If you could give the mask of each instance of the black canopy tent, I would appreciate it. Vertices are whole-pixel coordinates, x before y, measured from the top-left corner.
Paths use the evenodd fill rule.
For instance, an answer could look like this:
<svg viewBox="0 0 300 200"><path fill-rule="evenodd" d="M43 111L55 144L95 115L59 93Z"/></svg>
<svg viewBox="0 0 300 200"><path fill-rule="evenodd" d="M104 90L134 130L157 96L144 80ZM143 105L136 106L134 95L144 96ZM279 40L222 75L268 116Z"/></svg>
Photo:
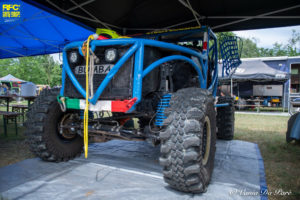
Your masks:
<svg viewBox="0 0 300 200"><path fill-rule="evenodd" d="M29 3L54 14L72 20L79 22L93 28L109 28L123 34L128 34L143 33L155 30L159 30L204 25L210 26L215 32L230 31L265 28L300 25L300 2L297 0L242 0L211 0L207 1L191 0L111 0L72 0L68 1L54 0L23 0Z"/></svg>
<svg viewBox="0 0 300 200"><path fill-rule="evenodd" d="M219 65L219 82L222 83L228 83L232 81L237 82L253 81L254 82L277 82L282 83L286 82L289 78L288 73L275 69L271 67L266 64L261 60L257 59L258 60L249 59L251 60L242 60L242 62L233 72L233 73L227 76L222 77L222 65Z"/></svg>
<svg viewBox="0 0 300 200"><path fill-rule="evenodd" d="M242 63L229 75L222 77L222 65L219 65L219 85L223 85L227 89L222 89L225 90L230 91L231 95L237 95L240 99L240 97L244 98L245 97L253 96L254 86L262 88L262 85L269 85L267 86L276 85L282 85L283 102L282 107L285 107L286 102L285 99L285 83L289 78L289 74L286 72L278 70L273 68L268 65L261 59L255 58L257 59L242 59Z"/></svg>

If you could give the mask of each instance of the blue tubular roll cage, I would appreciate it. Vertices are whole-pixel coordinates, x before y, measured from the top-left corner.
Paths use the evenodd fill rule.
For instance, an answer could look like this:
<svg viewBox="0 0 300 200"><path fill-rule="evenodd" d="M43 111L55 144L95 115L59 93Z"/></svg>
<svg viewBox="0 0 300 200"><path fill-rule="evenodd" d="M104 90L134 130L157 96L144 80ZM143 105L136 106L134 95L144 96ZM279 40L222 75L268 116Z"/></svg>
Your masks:
<svg viewBox="0 0 300 200"><path fill-rule="evenodd" d="M154 69L163 63L175 60L182 60L187 62L195 69L198 74L199 84L201 88L211 90L214 96L216 95L218 76L218 70L217 41L216 37L210 29L207 29L208 36L207 47L208 45L208 50L201 53L179 45L153 40L137 38L126 38L102 40L91 40L90 47L93 52L97 46L127 45L132 45L129 49L117 62L108 73L96 91L93 97L89 98L89 102L95 105L109 82L128 59L134 54L135 58L134 66L132 98L136 98L137 100L130 111L133 111L136 105L141 101L142 95L142 81L144 77ZM85 98L86 93L84 88L80 84L74 75L68 63L66 50L73 48L78 48L79 53L83 56L81 49L83 41L79 42L74 42L66 45L63 51L62 89L61 87L60 96L64 96L65 83L66 75L68 75L71 81L80 94ZM180 52L189 55L190 57L179 55L173 55L162 58L154 62L144 69L143 62L144 64L144 47L147 46L156 47ZM207 89L207 75L209 66L208 65L209 61L208 60L210 52L213 55L211 59L214 59L215 67L210 86ZM209 48L209 39L211 36L215 43ZM192 56L199 60L200 66L191 58Z"/></svg>

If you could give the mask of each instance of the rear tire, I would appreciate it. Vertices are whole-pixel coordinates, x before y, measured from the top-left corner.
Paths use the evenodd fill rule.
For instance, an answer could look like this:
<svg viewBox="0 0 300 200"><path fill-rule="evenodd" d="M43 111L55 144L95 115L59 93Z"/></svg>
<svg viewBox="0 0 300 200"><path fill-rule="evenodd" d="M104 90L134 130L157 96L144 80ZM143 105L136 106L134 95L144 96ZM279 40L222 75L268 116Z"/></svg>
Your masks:
<svg viewBox="0 0 300 200"><path fill-rule="evenodd" d="M217 135L218 139L228 140L232 140L234 137L234 123L235 119L234 112L234 99L229 96L222 96L218 98L218 104L222 104L227 103L230 105L228 106L222 107L218 107L217 110L217 128L218 126Z"/></svg>
<svg viewBox="0 0 300 200"><path fill-rule="evenodd" d="M32 105L30 107L27 116L27 120L25 123L26 128L25 133L27 142L29 145L32 152L37 156L46 161L53 161L57 162L62 161L66 161L80 155L82 151L83 143L82 137L75 133L75 134L66 133L64 130L62 134L59 133L58 124L64 120L68 120L68 115L72 114L69 112L62 112L56 98L60 89L51 89L49 90L43 90Z"/></svg>
<svg viewBox="0 0 300 200"><path fill-rule="evenodd" d="M198 88L187 88L179 90L173 94L170 103L170 108L166 109L165 114L167 117L164 121L164 130L160 132L161 146L161 152L160 163L163 167L164 180L174 189L185 192L198 193L205 192L210 181L214 165L214 159L216 147L216 123L215 125L216 116L214 106L214 99L208 91Z"/></svg>
<svg viewBox="0 0 300 200"><path fill-rule="evenodd" d="M286 141L287 143L291 143L294 139L290 137L292 129L292 128L297 117L300 113L295 113L297 114L293 114L288 121L288 128L286 134Z"/></svg>

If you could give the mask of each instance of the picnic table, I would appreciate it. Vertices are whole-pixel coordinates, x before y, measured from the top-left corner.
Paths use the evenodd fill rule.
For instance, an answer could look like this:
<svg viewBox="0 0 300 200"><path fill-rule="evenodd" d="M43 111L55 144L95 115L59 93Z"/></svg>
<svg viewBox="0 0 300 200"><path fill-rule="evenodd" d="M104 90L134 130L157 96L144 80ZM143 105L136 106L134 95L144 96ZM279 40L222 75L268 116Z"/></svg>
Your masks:
<svg viewBox="0 0 300 200"><path fill-rule="evenodd" d="M31 102L37 97L35 96L21 96L17 95L13 94L15 95L9 94L11 95L0 95L0 99L4 99L6 102L7 112L9 112L9 102L13 100L13 98L19 97L23 98L28 101L28 107L29 107Z"/></svg>
<svg viewBox="0 0 300 200"><path fill-rule="evenodd" d="M14 98L18 96L16 95L0 95L0 99L4 99L6 102L7 112L9 112L9 102Z"/></svg>
<svg viewBox="0 0 300 200"><path fill-rule="evenodd" d="M26 105L11 105L12 109L12 112L17 112L22 114L22 117L24 123L25 110L29 109L28 108L28 106Z"/></svg>
<svg viewBox="0 0 300 200"><path fill-rule="evenodd" d="M21 97L28 101L28 108L33 100L34 102L34 99L38 96L19 96Z"/></svg>
<svg viewBox="0 0 300 200"><path fill-rule="evenodd" d="M258 99L246 99L245 101L248 103L244 105L241 105L235 104L235 106L244 107L255 107L257 108L257 112L260 112L260 108L263 107L261 104L264 100ZM253 104L248 104L250 103L255 103Z"/></svg>
<svg viewBox="0 0 300 200"><path fill-rule="evenodd" d="M21 113L15 112L10 112L0 111L0 115L4 116L3 117L4 133L6 137L7 135L7 128L8 120L10 119L14 119L15 125L16 136L18 133L17 122L17 118L20 114L21 116Z"/></svg>

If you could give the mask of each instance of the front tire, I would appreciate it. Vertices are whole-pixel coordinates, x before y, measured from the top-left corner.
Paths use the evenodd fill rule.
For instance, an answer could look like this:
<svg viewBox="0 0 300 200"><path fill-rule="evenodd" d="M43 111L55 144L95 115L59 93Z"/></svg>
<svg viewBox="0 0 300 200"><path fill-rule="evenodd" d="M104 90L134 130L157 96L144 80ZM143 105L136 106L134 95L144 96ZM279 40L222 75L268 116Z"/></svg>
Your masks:
<svg viewBox="0 0 300 200"><path fill-rule="evenodd" d="M82 151L83 143L82 137L77 134L67 130L59 131L59 123L72 123L72 119L74 119L69 117L74 113L68 112L62 112L56 98L60 89L51 89L49 90L43 90L32 105L31 105L27 114L27 120L25 123L26 128L25 133L27 142L29 145L32 152L37 156L46 161L53 161L57 162L62 161L66 161L80 155Z"/></svg>
<svg viewBox="0 0 300 200"><path fill-rule="evenodd" d="M187 88L179 90L173 94L170 103L170 108L165 111L166 118L164 122L165 128L160 134L161 143L161 152L160 163L163 167L164 180L174 189L185 192L198 193L205 192L210 181L214 165L214 159L216 147L216 123L215 125L216 117L213 98L208 91L198 88Z"/></svg>

